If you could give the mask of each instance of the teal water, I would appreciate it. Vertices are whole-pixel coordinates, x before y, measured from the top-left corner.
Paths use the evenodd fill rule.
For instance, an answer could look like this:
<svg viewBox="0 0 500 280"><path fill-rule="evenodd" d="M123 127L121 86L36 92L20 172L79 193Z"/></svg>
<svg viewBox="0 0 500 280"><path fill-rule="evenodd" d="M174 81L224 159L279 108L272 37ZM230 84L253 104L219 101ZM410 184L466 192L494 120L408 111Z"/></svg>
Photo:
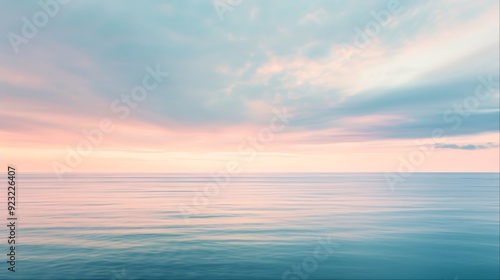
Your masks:
<svg viewBox="0 0 500 280"><path fill-rule="evenodd" d="M307 174L256 174L234 177L226 188L211 192L206 207L197 206L197 213L188 215L180 211L179 205L190 208L196 195L196 188L201 189L213 179L203 174L174 174L164 175L118 174L74 176L59 182L50 174L19 175L18 184L19 218L16 274L8 272L5 261L0 275L2 279L307 279L499 279L499 174L465 174L427 173L415 174L392 190L387 185L383 174L334 174L312 173ZM2 243L2 254L6 261L7 246L5 237ZM8 236L4 226L1 236ZM299 269L294 275L293 266Z"/></svg>

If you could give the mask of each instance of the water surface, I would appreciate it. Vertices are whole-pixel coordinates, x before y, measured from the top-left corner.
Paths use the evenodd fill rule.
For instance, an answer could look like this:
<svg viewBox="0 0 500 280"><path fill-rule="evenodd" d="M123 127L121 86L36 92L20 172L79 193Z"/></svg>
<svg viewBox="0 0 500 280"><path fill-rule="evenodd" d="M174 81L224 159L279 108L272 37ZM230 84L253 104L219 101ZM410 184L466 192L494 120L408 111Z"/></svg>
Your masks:
<svg viewBox="0 0 500 280"><path fill-rule="evenodd" d="M499 175L494 173L417 173L393 190L388 187L383 175L375 173L348 174L305 173L301 174L252 174L232 178L228 186L209 199L208 207L198 207L199 212L188 217L179 210L191 206L198 189L202 192L205 185L213 180L206 174L89 174L69 177L60 183L50 174L20 175L18 197L19 203L18 261L16 274L7 272L5 262L0 279L281 279L292 266L301 266L305 260L314 260L318 241L329 237L332 243L330 256L309 266L310 273L301 268L301 274L314 279L499 279ZM300 275L286 274L290 280ZM1 248L6 252L7 246L4 240Z"/></svg>

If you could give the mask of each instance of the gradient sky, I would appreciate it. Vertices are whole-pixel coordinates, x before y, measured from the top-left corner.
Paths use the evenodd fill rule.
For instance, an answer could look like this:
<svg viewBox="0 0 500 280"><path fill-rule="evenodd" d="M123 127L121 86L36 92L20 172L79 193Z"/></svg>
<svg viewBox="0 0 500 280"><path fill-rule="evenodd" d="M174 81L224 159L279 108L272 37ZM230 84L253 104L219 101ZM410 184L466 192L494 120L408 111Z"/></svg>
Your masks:
<svg viewBox="0 0 500 280"><path fill-rule="evenodd" d="M110 119L115 131L104 134L104 140L71 169L76 172L218 172L231 160L240 161L242 170L250 172L270 171L396 171L404 158L423 147L434 150L415 171L499 171L499 1L400 1L397 10L382 27L373 14L388 10L388 1L242 1L219 16L212 1L120 1L74 0L62 6L34 36L18 46L17 55L12 45L12 33L21 36L25 18L33 23L33 15L42 10L37 1L3 1L0 13L0 163L17 165L20 170L36 172L51 172L55 162L66 164L68 149L74 149L85 138L82 131L98 128L101 120ZM170 75L124 118L112 110L111 103L141 84L147 67L154 68L158 66ZM274 109L294 114L284 129L274 134L272 140L260 145L253 161L238 149L270 124ZM490 80L489 87L479 89L489 97L479 101L475 95L481 79ZM367 25L377 29L361 44L360 34ZM442 129L447 138L437 143L431 138L435 129ZM474 110L458 112L464 103Z"/></svg>

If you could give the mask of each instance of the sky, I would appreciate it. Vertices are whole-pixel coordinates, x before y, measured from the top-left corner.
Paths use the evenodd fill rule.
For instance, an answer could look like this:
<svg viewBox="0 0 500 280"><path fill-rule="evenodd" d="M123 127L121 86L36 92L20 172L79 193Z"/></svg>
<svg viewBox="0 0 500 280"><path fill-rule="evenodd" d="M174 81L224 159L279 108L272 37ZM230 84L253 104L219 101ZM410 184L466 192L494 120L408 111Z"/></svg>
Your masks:
<svg viewBox="0 0 500 280"><path fill-rule="evenodd" d="M21 172L54 172L59 175L83 172L223 172L236 163L242 172L499 172L499 1L491 1L304 1L217 0L213 1L89 1L69 0L13 1L1 0L0 16L0 163L16 165Z"/></svg>

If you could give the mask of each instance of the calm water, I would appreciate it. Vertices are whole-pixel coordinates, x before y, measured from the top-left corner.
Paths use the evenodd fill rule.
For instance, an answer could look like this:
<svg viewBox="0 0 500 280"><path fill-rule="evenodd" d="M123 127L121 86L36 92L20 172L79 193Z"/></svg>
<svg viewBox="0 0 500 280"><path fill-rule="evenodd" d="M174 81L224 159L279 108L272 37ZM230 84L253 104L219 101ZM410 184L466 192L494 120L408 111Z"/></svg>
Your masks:
<svg viewBox="0 0 500 280"><path fill-rule="evenodd" d="M194 188L201 188L213 179L205 175L97 175L75 176L59 182L50 175L20 175L18 195L20 220L17 273L7 272L4 260L0 279L283 279L299 279L306 276L313 279L499 279L499 174L416 174L392 192L382 174L256 174L232 178L231 184L209 200L210 205L187 219L179 210L180 203L190 207L196 194ZM294 265L307 267L299 271L303 276L285 274ZM2 255L6 258L6 240L2 238ZM322 240L326 247L320 247L318 239ZM321 260L314 254L321 251ZM6 221L3 209L1 219ZM329 236L331 244L325 243Z"/></svg>

